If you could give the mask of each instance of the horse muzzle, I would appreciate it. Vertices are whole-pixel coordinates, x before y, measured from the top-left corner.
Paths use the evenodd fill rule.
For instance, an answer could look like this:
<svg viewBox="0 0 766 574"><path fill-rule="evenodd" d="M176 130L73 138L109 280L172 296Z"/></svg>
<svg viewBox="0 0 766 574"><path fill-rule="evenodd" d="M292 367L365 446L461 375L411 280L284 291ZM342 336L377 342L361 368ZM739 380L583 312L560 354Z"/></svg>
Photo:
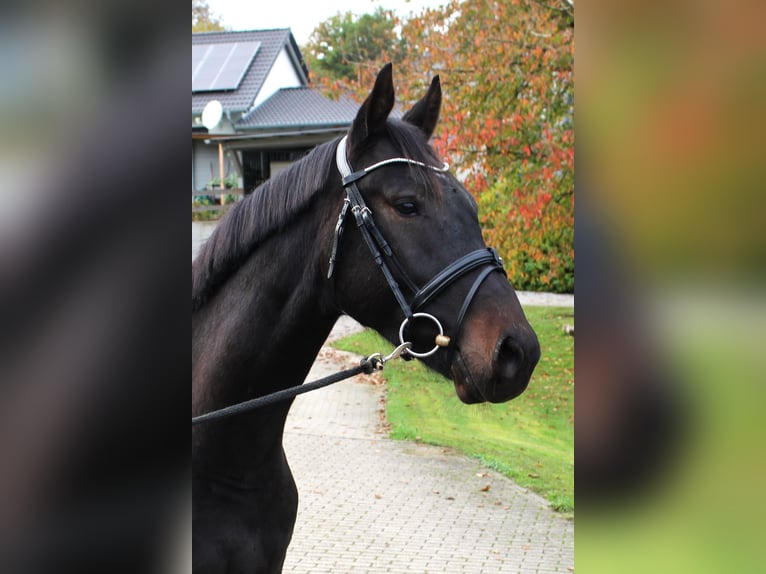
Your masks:
<svg viewBox="0 0 766 574"><path fill-rule="evenodd" d="M461 401L468 404L483 402L500 403L510 400L520 395L528 386L532 373L540 358L540 345L532 328L521 328L510 332L505 332L495 339L494 345L483 337L467 340L454 350L451 372L457 394Z"/></svg>

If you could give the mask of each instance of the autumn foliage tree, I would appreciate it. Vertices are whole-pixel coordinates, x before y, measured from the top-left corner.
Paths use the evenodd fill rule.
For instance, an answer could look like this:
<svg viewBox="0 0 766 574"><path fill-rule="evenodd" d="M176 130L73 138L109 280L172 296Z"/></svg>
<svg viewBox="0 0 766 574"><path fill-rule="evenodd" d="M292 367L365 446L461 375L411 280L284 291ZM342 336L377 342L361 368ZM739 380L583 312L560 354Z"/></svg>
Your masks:
<svg viewBox="0 0 766 574"><path fill-rule="evenodd" d="M202 32L221 31L225 29L219 18L213 14L206 0L192 0L192 32Z"/></svg>
<svg viewBox="0 0 766 574"><path fill-rule="evenodd" d="M441 124L432 143L479 201L481 222L487 242L500 250L513 285L519 289L572 292L574 287L574 255L573 238L574 216L574 9L569 0L453 0L441 9L427 9L416 17L396 22L405 49L395 64L398 101L406 106L421 96L432 76L439 73L444 93ZM332 93L350 92L364 98L383 58L359 64L355 79L318 82Z"/></svg>

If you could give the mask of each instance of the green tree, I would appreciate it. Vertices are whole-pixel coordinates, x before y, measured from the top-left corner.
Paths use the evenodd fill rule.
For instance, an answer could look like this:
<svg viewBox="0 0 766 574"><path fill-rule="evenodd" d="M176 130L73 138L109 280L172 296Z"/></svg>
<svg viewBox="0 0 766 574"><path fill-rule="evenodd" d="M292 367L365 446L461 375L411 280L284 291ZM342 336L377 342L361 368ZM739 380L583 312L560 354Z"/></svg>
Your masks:
<svg viewBox="0 0 766 574"><path fill-rule="evenodd" d="M308 67L313 76L326 88L335 83L348 88L349 83L361 84L367 80L380 61L401 59L402 49L401 41L397 33L398 19L392 11L379 7L371 14L355 15L351 12L339 13L318 25L314 30L307 43L302 49Z"/></svg>
<svg viewBox="0 0 766 574"><path fill-rule="evenodd" d="M192 0L192 32L199 32L222 31L226 29L221 22L219 17L214 15L211 11L209 6L206 0Z"/></svg>

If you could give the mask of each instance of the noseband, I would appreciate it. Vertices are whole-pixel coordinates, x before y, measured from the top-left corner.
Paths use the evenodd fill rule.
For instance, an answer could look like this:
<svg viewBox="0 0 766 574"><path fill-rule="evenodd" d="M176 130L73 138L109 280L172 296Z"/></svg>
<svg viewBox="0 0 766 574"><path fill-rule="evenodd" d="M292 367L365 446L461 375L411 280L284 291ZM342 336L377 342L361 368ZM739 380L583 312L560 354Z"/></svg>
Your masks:
<svg viewBox="0 0 766 574"><path fill-rule="evenodd" d="M328 279L332 277L336 262L338 247L341 239L348 210L353 213L358 227L375 261L380 268L405 317L399 329L400 342L404 345L407 325L414 319L420 318L432 321L438 330L434 348L422 354L411 349L404 351L412 356L422 358L432 355L441 347L448 347L452 340L457 341L467 311L481 284L494 271L505 273L501 259L493 248L484 248L468 253L449 265L420 288L408 277L389 245L374 222L372 213L365 203L356 182L375 170L390 164L399 163L414 165L442 173L448 172L448 164L438 167L408 158L392 158L376 163L354 173L346 157L347 136L339 142L336 152L336 163L343 180L346 196L336 225L333 246L329 264ZM480 267L485 267L477 277L466 295L458 315L455 331L451 338L444 335L443 327L437 318L430 314L419 311L459 278ZM395 270L401 281L414 295L411 304L407 302L391 269Z"/></svg>

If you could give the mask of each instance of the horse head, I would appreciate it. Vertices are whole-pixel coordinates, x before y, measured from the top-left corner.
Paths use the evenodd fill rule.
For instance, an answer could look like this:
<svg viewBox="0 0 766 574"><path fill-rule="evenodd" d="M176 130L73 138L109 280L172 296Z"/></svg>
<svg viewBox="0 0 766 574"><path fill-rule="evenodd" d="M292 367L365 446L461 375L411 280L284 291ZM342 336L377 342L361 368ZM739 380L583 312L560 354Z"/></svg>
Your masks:
<svg viewBox="0 0 766 574"><path fill-rule="evenodd" d="M454 381L458 397L465 403L504 402L524 392L540 356L539 343L502 268L500 257L485 245L479 224L477 205L470 193L442 165L428 142L437 124L441 106L441 88L438 76L434 78L425 96L399 119L389 117L395 103L391 64L382 69L339 148L337 161L347 193L336 228L334 249L326 270L334 282L336 302L344 312L376 330L397 346L403 340L413 343L409 353L422 359L428 366Z"/></svg>

